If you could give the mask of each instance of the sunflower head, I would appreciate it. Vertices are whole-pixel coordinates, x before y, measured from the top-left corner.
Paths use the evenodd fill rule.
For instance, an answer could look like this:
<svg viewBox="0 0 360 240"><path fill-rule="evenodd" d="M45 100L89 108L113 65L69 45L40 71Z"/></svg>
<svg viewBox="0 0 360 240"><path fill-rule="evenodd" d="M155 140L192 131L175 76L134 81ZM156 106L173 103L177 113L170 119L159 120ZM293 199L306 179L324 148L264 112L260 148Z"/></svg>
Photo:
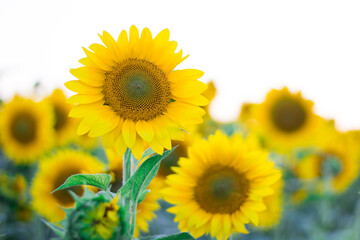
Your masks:
<svg viewBox="0 0 360 240"><path fill-rule="evenodd" d="M33 208L40 214L52 222L57 222L61 220L65 217L65 213L62 208L74 207L74 201L68 190L72 191L78 195L82 195L84 191L84 186L76 186L66 190L61 190L51 194L50 193L64 183L67 178L74 174L85 173L98 173L104 171L104 165L99 160L88 154L71 150L62 150L51 156L44 159L40 162L39 169L33 181L31 192L33 200ZM48 206L44 209L44 205Z"/></svg>
<svg viewBox="0 0 360 240"><path fill-rule="evenodd" d="M133 25L130 29L129 38L126 31L122 31L117 40L112 38L109 33L105 32L100 37L104 44L93 44L89 47L91 51L84 49L87 57L79 61L85 66L75 69L71 69L71 73L80 80L66 82L66 86L78 94L71 97L68 101L77 105L70 111L70 116L82 119L78 128L78 134L88 133L92 137L102 136L106 147L116 146L116 149L122 149L123 153L127 147L131 149L136 158L140 159L147 144L157 153L162 154L164 148L171 149L171 140L183 140L183 129L188 130L190 126L201 123L205 111L198 106L206 105L209 101L201 94L208 86L197 80L204 74L200 71L194 69L174 70L186 57L182 57L182 51L176 52L177 42L169 40L169 32L166 28L153 38L150 31L145 27L140 36L137 28Z"/></svg>
<svg viewBox="0 0 360 240"><path fill-rule="evenodd" d="M55 140L58 145L64 145L68 143L75 137L76 126L77 122L76 119L68 117L72 105L66 102L66 97L64 93L61 89L55 89L51 95L46 99L52 107L54 115L55 121L53 126L55 133Z"/></svg>
<svg viewBox="0 0 360 240"><path fill-rule="evenodd" d="M290 92L286 87L281 90L273 90L268 93L264 102L261 104L256 112L256 119L261 130L268 143L267 144L270 148L274 148L277 150L286 152L297 146L305 146L311 140L318 126L318 117L314 114L312 109L313 103L309 100L305 100L302 96L300 92L295 94Z"/></svg>
<svg viewBox="0 0 360 240"><path fill-rule="evenodd" d="M162 191L165 199L176 206L167 210L176 215L175 221L179 222L180 231L189 231L195 237L199 237L204 234L209 233L219 239L227 238L234 232L248 233L244 224L251 222L257 225L259 221L259 212L266 209L263 198L274 193L274 184L281 178L281 171L274 169L274 163L267 160L267 153L246 142L241 136L236 134L230 138L218 131L213 135L209 136L209 141L201 140L196 141L188 150L188 158L180 158L179 167L173 168L176 173L167 177L168 187Z"/></svg>
<svg viewBox="0 0 360 240"><path fill-rule="evenodd" d="M4 105L4 106L1 110L0 124L1 140L4 151L12 160L19 164L32 163L38 158L47 150L52 146L53 138L53 131L52 127L53 121L53 117L50 106L44 101L37 103L30 99L26 99L18 96L15 96L12 101Z"/></svg>
<svg viewBox="0 0 360 240"><path fill-rule="evenodd" d="M318 143L317 150L307 155L303 158L299 160L298 164L294 167L296 175L301 179L308 182L318 182L318 191L323 192L325 181L331 181L331 187L334 192L339 193L343 192L356 178L358 176L359 166L357 151L358 146L351 144L351 141L347 141L347 136L338 132L336 133L330 132L336 135L328 135L322 139L322 141Z"/></svg>
<svg viewBox="0 0 360 240"><path fill-rule="evenodd" d="M113 198L111 201L103 197L103 195L98 196L90 200L86 200L78 204L73 211L72 216L69 220L69 226L71 223L72 227L68 229L71 231L70 235L78 235L82 239L101 239L105 240L112 239L121 231L122 221L120 208L117 203L118 201L118 197Z"/></svg>

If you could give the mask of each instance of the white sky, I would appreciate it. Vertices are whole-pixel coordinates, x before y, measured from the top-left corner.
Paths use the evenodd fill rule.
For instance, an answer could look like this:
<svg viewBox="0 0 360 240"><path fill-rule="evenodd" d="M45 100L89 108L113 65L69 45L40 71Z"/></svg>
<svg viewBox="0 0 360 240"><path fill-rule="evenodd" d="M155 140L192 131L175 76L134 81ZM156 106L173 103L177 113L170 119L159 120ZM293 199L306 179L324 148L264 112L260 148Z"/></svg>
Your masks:
<svg viewBox="0 0 360 240"><path fill-rule="evenodd" d="M171 40L176 40L185 53L191 56L177 68L197 68L205 71L203 82L214 79L218 92L211 109L215 118L225 121L232 120L238 115L242 102L260 102L271 88L280 88L286 85L292 90L301 90L305 96L315 102L315 111L326 118L335 118L338 126L344 129L360 129L360 111L358 105L360 99L360 1L322 1L312 0L292 1L288 0L244 1L204 1L200 0L164 1L151 0L137 1L133 0L121 1L79 1L71 0L53 1L15 0L7 1L1 0L0 5L0 97L8 99L16 92L30 95L33 84L37 81L41 81L43 89L49 92L55 87L63 87L63 82L74 79L68 70L79 66L78 60L85 56L81 48L101 40L96 34L106 30L116 38L122 29L128 30L132 23L139 28L148 27L155 36L163 28L170 28Z"/></svg>

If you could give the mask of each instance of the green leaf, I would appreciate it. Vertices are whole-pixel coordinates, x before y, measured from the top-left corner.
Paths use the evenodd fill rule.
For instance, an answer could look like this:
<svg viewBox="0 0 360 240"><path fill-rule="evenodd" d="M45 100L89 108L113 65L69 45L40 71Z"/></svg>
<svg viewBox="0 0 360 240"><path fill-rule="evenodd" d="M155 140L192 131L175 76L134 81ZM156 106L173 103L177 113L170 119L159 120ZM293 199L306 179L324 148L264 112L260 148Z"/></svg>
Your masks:
<svg viewBox="0 0 360 240"><path fill-rule="evenodd" d="M66 232L67 231L63 228L57 226L52 223L49 222L43 219L41 219L45 224L46 225L51 229L60 237L64 237Z"/></svg>
<svg viewBox="0 0 360 240"><path fill-rule="evenodd" d="M140 240L196 240L188 233L182 232L184 233L179 233L166 236L164 235L149 236L140 238Z"/></svg>
<svg viewBox="0 0 360 240"><path fill-rule="evenodd" d="M51 193L74 186L83 185L89 185L100 188L100 189L105 190L107 189L111 180L111 175L107 174L77 174L70 176L64 183L52 192Z"/></svg>
<svg viewBox="0 0 360 240"><path fill-rule="evenodd" d="M129 197L135 202L138 200L139 196L148 186L157 173L160 166L160 161L165 158L173 152L176 147L171 149L173 150L168 150L163 153L163 155L156 155L151 157L144 161L141 165L129 180L120 188L118 192L123 198Z"/></svg>
<svg viewBox="0 0 360 240"><path fill-rule="evenodd" d="M184 233L180 233L167 236L155 239L158 240L196 240L188 233L182 232Z"/></svg>

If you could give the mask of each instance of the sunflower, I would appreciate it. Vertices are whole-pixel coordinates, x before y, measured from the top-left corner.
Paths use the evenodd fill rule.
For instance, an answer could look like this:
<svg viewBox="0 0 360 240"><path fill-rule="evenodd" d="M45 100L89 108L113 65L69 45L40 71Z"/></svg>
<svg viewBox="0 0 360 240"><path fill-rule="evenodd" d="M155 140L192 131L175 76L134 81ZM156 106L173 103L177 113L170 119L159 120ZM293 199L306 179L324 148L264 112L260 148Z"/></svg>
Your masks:
<svg viewBox="0 0 360 240"><path fill-rule="evenodd" d="M326 177L331 177L331 185L333 192L340 193L347 189L347 187L351 185L358 175L359 168L358 147L358 145L348 144L352 142L346 139L346 135L338 133L336 136L329 136L323 137L323 141L318 144L318 149L312 154L306 155L302 160L301 158L295 168L295 172L297 176L310 184L317 180L321 180L319 182L318 189L320 192L324 190L324 181Z"/></svg>
<svg viewBox="0 0 360 240"><path fill-rule="evenodd" d="M99 173L104 171L104 165L99 160L88 154L71 150L63 150L58 152L54 155L41 160L40 162L39 169L33 181L31 192L33 199L33 208L40 214L52 222L57 222L61 220L65 217L65 213L62 208L74 207L74 200L68 192L68 190L61 190L51 194L50 193L62 184L64 183L67 178L74 174L85 173ZM83 195L84 187L80 186L76 186L69 189L79 195Z"/></svg>
<svg viewBox="0 0 360 240"><path fill-rule="evenodd" d="M135 228L134 235L137 238L139 235L140 231L148 232L148 222L152 220L156 216L154 212L161 207L157 202L160 197L160 190L163 185L161 179L160 181L157 176L150 184L148 188L150 191L146 196L137 206L137 211ZM108 157L109 163L109 172L112 176L112 182L111 191L116 193L120 189L122 185L123 171L123 164L122 166L123 159L117 155L115 151L111 149L107 149L106 152Z"/></svg>
<svg viewBox="0 0 360 240"><path fill-rule="evenodd" d="M54 127L55 133L55 139L56 143L60 146L69 143L75 136L77 122L76 119L68 117L70 111L73 105L66 103L66 97L64 93L61 89L55 89L51 95L47 99L53 108L55 119Z"/></svg>
<svg viewBox="0 0 360 240"><path fill-rule="evenodd" d="M209 233L219 239L227 238L234 232L248 233L244 224L251 222L257 226L260 212L266 209L263 198L274 193L273 185L281 178L281 171L274 168L274 163L267 160L268 153L249 144L239 135L235 134L230 138L219 131L209 137L209 141L201 139L195 142L188 150L188 158L180 158L178 167L172 169L177 173L167 177L167 187L162 192L166 201L176 205L167 210L176 215L175 221L179 222L179 230L188 231L195 237L199 237L204 234Z"/></svg>
<svg viewBox="0 0 360 240"><path fill-rule="evenodd" d="M81 210L82 214L78 214L78 219L73 223L80 227L80 229L76 229L81 237L84 239L100 239L104 240L113 239L117 232L121 222L119 215L120 208L117 203L119 199L118 196L107 202L95 202L94 206L90 203L84 205Z"/></svg>
<svg viewBox="0 0 360 240"><path fill-rule="evenodd" d="M105 146L111 148L113 144L124 153L126 148L130 148L135 157L140 159L145 147L144 141L148 143L155 152L162 154L164 148L171 149L171 140L182 140L184 136L183 130L189 130L190 126L201 123L205 112L200 106L206 105L208 101L201 93L207 88L206 84L196 80L204 74L200 70L193 69L173 70L176 66L186 59L182 54L182 50L176 53L177 43L169 40L169 29L164 29L154 39L149 29L144 28L139 38L139 30L135 26L131 26L128 39L127 32L123 29L116 42L110 34L104 31L100 37L105 46L98 44L93 44L89 47L91 51L84 49L87 57L80 60L82 67L70 70L72 74L80 80L70 81L65 84L67 88L78 93L70 98L68 102L76 104L70 113L71 117L81 118L77 133L81 135L87 133L92 137L102 136Z"/></svg>
<svg viewBox="0 0 360 240"><path fill-rule="evenodd" d="M282 90L276 90L274 89L267 94L266 99L263 103L259 105L257 112L257 119L260 130L263 134L266 140L267 146L271 149L286 153L290 151L295 147L301 147L308 144L315 134L318 126L318 117L313 112L313 102L309 100L305 100L299 92L295 94L290 92L285 86Z"/></svg>
<svg viewBox="0 0 360 240"><path fill-rule="evenodd" d="M12 101L4 105L0 114L0 127L2 147L5 153L18 164L28 164L33 162L43 155L45 151L49 149L52 145L53 139L53 131L52 127L53 123L53 115L50 106L44 101L37 103L30 99L26 99L18 96L15 96Z"/></svg>

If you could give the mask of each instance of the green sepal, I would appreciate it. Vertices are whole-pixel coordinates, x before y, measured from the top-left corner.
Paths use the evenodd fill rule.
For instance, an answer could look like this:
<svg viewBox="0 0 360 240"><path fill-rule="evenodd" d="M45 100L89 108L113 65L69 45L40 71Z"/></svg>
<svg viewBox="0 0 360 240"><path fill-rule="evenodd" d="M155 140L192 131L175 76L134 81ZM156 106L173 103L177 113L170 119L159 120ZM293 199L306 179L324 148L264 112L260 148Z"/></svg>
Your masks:
<svg viewBox="0 0 360 240"><path fill-rule="evenodd" d="M123 198L129 197L135 202L138 200L139 196L148 186L157 173L160 166L161 160L165 158L172 153L177 146L171 149L164 152L163 155L156 155L151 157L144 161L136 171L126 183L119 189L117 193Z"/></svg>
<svg viewBox="0 0 360 240"><path fill-rule="evenodd" d="M98 174L76 174L69 177L63 184L53 191L50 193L53 193L59 190L65 189L70 187L82 185L88 185L92 186L97 187L103 190L107 190L111 181L111 175L102 173Z"/></svg>

